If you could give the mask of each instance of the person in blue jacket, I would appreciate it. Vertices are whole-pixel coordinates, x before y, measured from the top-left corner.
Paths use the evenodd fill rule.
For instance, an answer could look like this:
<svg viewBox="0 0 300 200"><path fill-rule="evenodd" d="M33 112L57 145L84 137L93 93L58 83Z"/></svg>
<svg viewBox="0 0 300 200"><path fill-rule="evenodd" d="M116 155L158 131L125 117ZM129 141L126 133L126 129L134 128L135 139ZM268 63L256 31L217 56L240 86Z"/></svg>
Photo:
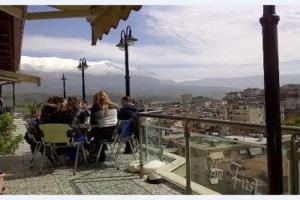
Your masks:
<svg viewBox="0 0 300 200"><path fill-rule="evenodd" d="M136 120L137 112L139 111L133 103L131 98L128 96L123 96L121 100L121 104L122 106L118 113L118 116L117 116L119 120L128 120L132 119L134 121L131 123L134 123L135 118ZM130 147L130 146L129 142L126 142L126 146L124 152L125 154L129 154L133 153ZM136 137L136 135L138 134L134 133ZM131 125L134 126L134 124ZM135 130L134 132L136 132Z"/></svg>

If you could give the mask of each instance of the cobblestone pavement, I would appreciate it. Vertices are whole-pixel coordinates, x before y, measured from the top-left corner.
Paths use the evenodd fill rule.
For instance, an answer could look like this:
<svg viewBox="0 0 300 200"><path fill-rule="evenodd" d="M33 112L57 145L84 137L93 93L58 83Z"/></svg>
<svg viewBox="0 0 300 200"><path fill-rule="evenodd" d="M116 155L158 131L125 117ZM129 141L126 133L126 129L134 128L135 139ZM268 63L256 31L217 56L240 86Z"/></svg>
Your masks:
<svg viewBox="0 0 300 200"><path fill-rule="evenodd" d="M149 195L153 194L162 195L166 194L170 195L175 194L181 194L184 192L178 188L167 183L157 185L145 183L145 179L140 179L138 174L133 174L126 171L127 166L133 159L132 155L121 154L118 159L120 170L117 170L112 161L108 156L107 158L107 162L103 163L91 164L87 166L83 164L79 164L77 173L74 177L72 167L56 167L47 162L42 175L38 174L39 161L33 170L29 168L31 154L28 146L25 141L19 148L15 155L9 156L0 156L0 169L6 172L7 175L5 183L8 190L7 194L48 194L52 195L56 194L61 195L65 194L67 195L78 194L101 195ZM16 133L24 134L26 128L22 126L21 121L16 121L18 129Z"/></svg>

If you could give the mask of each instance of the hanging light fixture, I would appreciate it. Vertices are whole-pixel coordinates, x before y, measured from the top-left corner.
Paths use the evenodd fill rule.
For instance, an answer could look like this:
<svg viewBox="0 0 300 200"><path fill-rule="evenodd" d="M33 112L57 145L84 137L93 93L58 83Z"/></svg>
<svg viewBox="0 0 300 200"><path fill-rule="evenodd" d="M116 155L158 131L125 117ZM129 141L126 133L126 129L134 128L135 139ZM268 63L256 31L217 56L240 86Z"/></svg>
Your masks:
<svg viewBox="0 0 300 200"><path fill-rule="evenodd" d="M139 39L137 39L132 36L131 27L129 26L127 26L126 31L126 41L129 46L135 45L133 44ZM129 31L127 34L127 29Z"/></svg>

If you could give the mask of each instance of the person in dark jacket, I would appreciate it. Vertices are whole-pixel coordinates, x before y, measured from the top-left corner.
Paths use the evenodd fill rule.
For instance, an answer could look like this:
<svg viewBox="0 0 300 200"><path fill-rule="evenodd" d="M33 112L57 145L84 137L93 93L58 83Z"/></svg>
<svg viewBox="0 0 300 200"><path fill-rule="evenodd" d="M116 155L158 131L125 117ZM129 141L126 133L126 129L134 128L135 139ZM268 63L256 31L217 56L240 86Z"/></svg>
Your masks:
<svg viewBox="0 0 300 200"><path fill-rule="evenodd" d="M131 119L137 115L135 114L139 111L138 110L132 102L130 97L126 96L124 97L122 97L121 102L122 107L121 108L118 113L118 119L123 120L127 120Z"/></svg>
<svg viewBox="0 0 300 200"><path fill-rule="evenodd" d="M81 107L81 103L80 100L76 97L69 97L66 106L66 108L62 114L64 122L60 122L63 123L69 124L72 129L68 131L68 137L72 138L74 142L81 143L85 143L85 136L83 131L80 126L84 123L81 120L81 116L86 114L82 111ZM76 148L69 148L68 152L68 156L70 160L70 161L74 161L76 156Z"/></svg>
<svg viewBox="0 0 300 200"><path fill-rule="evenodd" d="M128 120L132 119L133 120L132 125L134 128L135 119L136 121L137 112L139 111L136 107L132 102L133 102L129 96L124 96L123 98L122 96L121 102L122 108L119 110L118 115L118 119L121 120ZM125 154L129 154L133 153L130 146L129 142L126 142L126 144L124 152ZM137 135L136 131L134 131L135 137L138 138ZM133 145L133 140L132 143Z"/></svg>
<svg viewBox="0 0 300 200"><path fill-rule="evenodd" d="M59 110L59 106L55 104L49 103L47 103L42 107L40 119L40 124L55 123L57 123L57 113Z"/></svg>

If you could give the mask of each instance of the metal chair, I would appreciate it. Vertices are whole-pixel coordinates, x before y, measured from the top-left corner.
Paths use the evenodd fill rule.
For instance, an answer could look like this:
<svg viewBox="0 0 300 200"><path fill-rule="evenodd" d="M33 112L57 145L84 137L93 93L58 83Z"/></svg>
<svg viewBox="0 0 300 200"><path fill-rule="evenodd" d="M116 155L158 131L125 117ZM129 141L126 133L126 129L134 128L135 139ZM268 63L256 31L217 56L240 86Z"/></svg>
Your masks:
<svg viewBox="0 0 300 200"><path fill-rule="evenodd" d="M117 150L115 156L117 161L118 156L120 152L121 147L127 142L129 143L132 152L133 152L132 154L135 160L136 160L135 152L134 149L136 148L134 143L132 142L134 138L134 134L133 121L132 119L128 120L121 120L119 123L119 131L120 131L117 137L113 146L114 148L116 143L117 144L118 144Z"/></svg>
<svg viewBox="0 0 300 200"><path fill-rule="evenodd" d="M113 133L112 139L105 139L97 141L100 145L97 155L96 159L96 163L98 162L100 158L101 152L104 146L105 145L109 146L110 150L111 150L111 154L110 154L114 161L116 167L119 171L119 167L117 162L116 159L115 155L113 151L113 149L115 148L110 145L114 144L112 145L114 146L117 138L118 137L117 132L118 126L116 126Z"/></svg>
<svg viewBox="0 0 300 200"><path fill-rule="evenodd" d="M42 163L40 169L40 174L42 173L42 169L44 164L46 149L48 147L50 151L50 156L54 156L57 158L56 150L57 148L66 147L72 147L72 148L76 147L76 156L74 166L73 175L77 174L76 173L78 161L79 150L81 149L84 159L85 163L87 163L86 160L86 153L83 144L80 142L74 142L71 138L71 142L70 143L70 139L67 135L67 130L68 132L71 128L69 125L65 124L40 124L39 127L43 133L44 135L42 139L43 152ZM62 143L66 145L56 147L55 144L63 144Z"/></svg>
<svg viewBox="0 0 300 200"><path fill-rule="evenodd" d="M27 122L25 121L23 121L23 123L26 129L27 133L29 137L36 145L34 150L32 154L33 154L32 157L32 159L30 160L31 166L30 165L31 170L33 168L36 161L36 158L37 154L40 150L42 146L42 142L37 140L33 134L31 134L31 131L29 126Z"/></svg>

